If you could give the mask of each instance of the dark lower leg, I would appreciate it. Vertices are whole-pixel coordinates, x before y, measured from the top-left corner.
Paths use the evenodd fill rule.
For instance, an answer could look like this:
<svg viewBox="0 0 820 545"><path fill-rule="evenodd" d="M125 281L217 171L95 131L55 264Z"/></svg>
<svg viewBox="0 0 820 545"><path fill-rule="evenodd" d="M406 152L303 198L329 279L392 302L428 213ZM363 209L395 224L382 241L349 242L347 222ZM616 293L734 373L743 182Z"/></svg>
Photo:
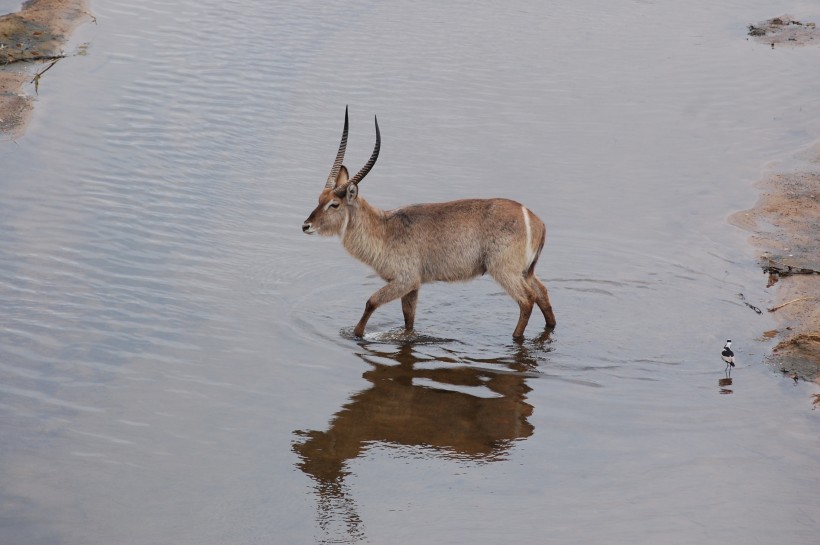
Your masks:
<svg viewBox="0 0 820 545"><path fill-rule="evenodd" d="M531 279L530 283L536 294L536 302L544 317L547 328L551 329L555 327L557 322L549 299L547 290L543 283L535 275Z"/></svg>
<svg viewBox="0 0 820 545"><path fill-rule="evenodd" d="M535 302L531 300L527 302L519 304L520 310L519 320L513 333L513 338L518 339L522 339L524 335L524 331L527 325Z"/></svg>
<svg viewBox="0 0 820 545"><path fill-rule="evenodd" d="M364 336L365 327L370 317L377 307L369 300L366 304L365 310L362 316L359 321L355 327L353 332L354 336L360 338Z"/></svg>
<svg viewBox="0 0 820 545"><path fill-rule="evenodd" d="M405 324L405 329L408 331L412 331L414 326L415 313L418 296L418 288L401 297L402 308Z"/></svg>

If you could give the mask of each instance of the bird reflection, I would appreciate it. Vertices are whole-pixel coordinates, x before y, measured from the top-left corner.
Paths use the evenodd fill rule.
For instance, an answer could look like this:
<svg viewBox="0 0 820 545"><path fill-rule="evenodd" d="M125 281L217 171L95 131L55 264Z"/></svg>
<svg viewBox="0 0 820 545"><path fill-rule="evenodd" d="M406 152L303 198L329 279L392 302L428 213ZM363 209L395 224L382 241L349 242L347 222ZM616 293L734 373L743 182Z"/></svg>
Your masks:
<svg viewBox="0 0 820 545"><path fill-rule="evenodd" d="M347 464L375 445L409 446L433 456L491 462L504 459L515 441L532 436L534 427L527 421L534 408L525 401L530 388L526 383L527 378L533 376L539 358L525 345L514 345L507 356L501 358L477 359L455 355L446 349L435 348L436 357L420 352L432 346L404 343L398 346L364 345L357 355L371 367L362 376L370 385L357 393L333 416L326 431L296 431L298 438L293 448L299 459L298 467L314 481L319 505L319 525L325 533L335 533L330 525L342 526L351 542L363 539L362 524L345 482L348 475ZM544 350L549 338L540 338L534 345Z"/></svg>
<svg viewBox="0 0 820 545"><path fill-rule="evenodd" d="M733 379L729 375L731 371L727 371L727 377L719 379L718 386L719 384L719 394L732 394L733 390L731 387L733 383Z"/></svg>

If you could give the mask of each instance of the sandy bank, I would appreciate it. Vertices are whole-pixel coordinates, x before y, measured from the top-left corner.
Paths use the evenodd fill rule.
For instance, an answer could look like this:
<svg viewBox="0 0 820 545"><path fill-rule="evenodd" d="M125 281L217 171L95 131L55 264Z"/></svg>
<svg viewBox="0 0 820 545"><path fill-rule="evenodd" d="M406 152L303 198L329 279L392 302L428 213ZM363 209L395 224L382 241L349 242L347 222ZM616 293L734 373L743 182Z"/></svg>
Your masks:
<svg viewBox="0 0 820 545"><path fill-rule="evenodd" d="M75 27L90 18L85 0L28 0L19 12L0 16L0 131L14 138L23 132L32 106L30 97L23 92L24 86L32 81L38 61L50 61L63 56L62 48Z"/></svg>
<svg viewBox="0 0 820 545"><path fill-rule="evenodd" d="M806 378L820 378L820 272L820 218L820 142L796 156L797 164L793 171L770 174L757 184L763 192L754 208L736 213L731 218L732 223L752 232L751 240L761 250L760 267L768 274L768 285L773 291L774 301L770 308L780 323L778 334L779 343L774 349L772 357L784 370Z"/></svg>

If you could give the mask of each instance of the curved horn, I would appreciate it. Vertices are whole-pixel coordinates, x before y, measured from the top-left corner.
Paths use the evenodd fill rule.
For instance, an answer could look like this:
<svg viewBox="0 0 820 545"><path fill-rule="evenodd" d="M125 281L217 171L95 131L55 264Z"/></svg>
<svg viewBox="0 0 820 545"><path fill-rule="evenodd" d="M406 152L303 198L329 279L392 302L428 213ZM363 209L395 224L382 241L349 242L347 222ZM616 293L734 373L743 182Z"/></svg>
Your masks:
<svg viewBox="0 0 820 545"><path fill-rule="evenodd" d="M329 176L326 183L326 188L334 188L336 179L337 177L344 158L346 148L348 133L348 109L346 105L344 127L339 148Z"/></svg>
<svg viewBox="0 0 820 545"><path fill-rule="evenodd" d="M374 150L369 160L355 176L349 182L357 185L369 172L376 162L380 149L380 133L377 119L374 115L376 134L376 140Z"/></svg>

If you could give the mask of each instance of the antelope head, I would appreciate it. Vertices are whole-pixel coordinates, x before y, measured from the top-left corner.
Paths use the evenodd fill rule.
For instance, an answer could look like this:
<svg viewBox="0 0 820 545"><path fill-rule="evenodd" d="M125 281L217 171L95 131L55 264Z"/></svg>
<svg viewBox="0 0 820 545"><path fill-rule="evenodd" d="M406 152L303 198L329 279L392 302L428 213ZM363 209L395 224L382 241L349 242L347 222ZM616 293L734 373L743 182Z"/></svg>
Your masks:
<svg viewBox="0 0 820 545"><path fill-rule="evenodd" d="M376 140L374 150L369 160L356 175L350 178L347 169L342 163L344 158L348 134L348 113L346 108L343 132L339 148L334 162L324 188L320 194L318 204L303 224L302 229L305 234L317 234L325 236L342 235L348 222L351 208L357 206L358 184L367 175L374 165L378 157L380 148L380 133L377 119L375 120Z"/></svg>

